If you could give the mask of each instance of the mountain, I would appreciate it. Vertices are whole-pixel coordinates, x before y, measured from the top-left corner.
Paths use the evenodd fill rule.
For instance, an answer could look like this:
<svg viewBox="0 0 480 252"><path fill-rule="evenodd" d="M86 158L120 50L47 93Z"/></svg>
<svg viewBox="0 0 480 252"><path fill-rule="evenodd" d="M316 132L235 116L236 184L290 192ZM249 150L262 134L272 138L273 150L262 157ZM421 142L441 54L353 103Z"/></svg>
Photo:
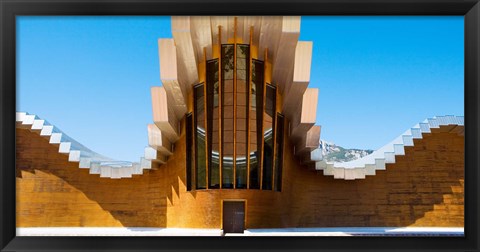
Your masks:
<svg viewBox="0 0 480 252"><path fill-rule="evenodd" d="M325 141L326 140L320 140L319 148L322 150L322 154L325 160L329 162L346 162L361 158L372 153L374 151L372 150L352 149L348 149L338 146L334 143Z"/></svg>

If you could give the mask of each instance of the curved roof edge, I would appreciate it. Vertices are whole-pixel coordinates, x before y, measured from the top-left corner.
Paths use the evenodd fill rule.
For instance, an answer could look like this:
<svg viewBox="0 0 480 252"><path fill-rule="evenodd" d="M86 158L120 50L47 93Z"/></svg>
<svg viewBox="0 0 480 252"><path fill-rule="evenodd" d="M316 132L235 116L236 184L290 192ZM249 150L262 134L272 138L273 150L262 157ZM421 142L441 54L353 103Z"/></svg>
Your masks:
<svg viewBox="0 0 480 252"><path fill-rule="evenodd" d="M347 162L327 162L320 157L315 166L315 170L322 170L324 175L329 176L334 176L335 179L343 179L347 180L364 179L368 175L375 175L376 170L386 170L386 164L395 163L395 156L405 155L405 146L414 146L414 139L423 139L422 133L431 133L433 129L437 129L441 132L446 132L455 133L460 135L464 135L464 116L458 116L448 115L446 116L436 116L432 118L428 118L409 129L389 143L380 148L369 155L359 159Z"/></svg>
<svg viewBox="0 0 480 252"><path fill-rule="evenodd" d="M84 169L89 169L89 174L97 174L104 178L118 179L123 178L130 178L134 175L142 175L144 169L151 169L154 162L156 162L157 151L150 147L146 147L144 157L141 157L139 162L119 161L115 160L97 153L86 147L75 140L47 121L42 119L36 115L23 112L16 112L16 127L28 129L48 139L50 144L59 145L58 152L68 156L68 162L78 162L79 168Z"/></svg>

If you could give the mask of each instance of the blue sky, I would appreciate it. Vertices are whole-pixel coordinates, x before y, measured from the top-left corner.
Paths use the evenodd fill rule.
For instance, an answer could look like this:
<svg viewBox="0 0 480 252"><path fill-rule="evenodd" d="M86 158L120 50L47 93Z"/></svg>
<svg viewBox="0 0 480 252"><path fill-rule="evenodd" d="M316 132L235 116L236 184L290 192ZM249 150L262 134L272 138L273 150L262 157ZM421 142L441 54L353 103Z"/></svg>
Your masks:
<svg viewBox="0 0 480 252"><path fill-rule="evenodd" d="M322 126L321 138L345 147L377 149L390 141L421 120L437 115L464 115L464 39L463 16L437 17L328 17L302 17L300 40L311 40L314 44L310 87L316 87L320 89L316 123ZM61 129L70 136L96 152L119 160L138 161L147 145L147 124L152 122L150 86L160 86L157 39L171 37L169 17L17 17L17 111L23 111L38 115Z"/></svg>

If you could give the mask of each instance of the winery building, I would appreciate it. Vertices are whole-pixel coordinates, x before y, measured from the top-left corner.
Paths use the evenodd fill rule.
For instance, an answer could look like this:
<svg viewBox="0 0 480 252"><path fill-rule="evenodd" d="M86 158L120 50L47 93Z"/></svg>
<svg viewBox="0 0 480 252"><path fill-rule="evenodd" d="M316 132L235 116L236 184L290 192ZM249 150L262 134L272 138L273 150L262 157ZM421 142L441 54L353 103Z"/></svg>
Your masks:
<svg viewBox="0 0 480 252"><path fill-rule="evenodd" d="M16 145L17 227L157 227L222 229L226 232L242 232L246 229L300 227L464 227L464 131L463 116L436 116L420 122L380 149L365 157L345 163L335 163L324 160L319 150L320 126L315 125L319 89L309 87L313 45L311 41L299 41L301 17L172 17L172 38L158 39L161 87L151 87L153 121L147 128L149 145L138 162L123 162L112 160L92 151L36 115L17 111Z"/></svg>

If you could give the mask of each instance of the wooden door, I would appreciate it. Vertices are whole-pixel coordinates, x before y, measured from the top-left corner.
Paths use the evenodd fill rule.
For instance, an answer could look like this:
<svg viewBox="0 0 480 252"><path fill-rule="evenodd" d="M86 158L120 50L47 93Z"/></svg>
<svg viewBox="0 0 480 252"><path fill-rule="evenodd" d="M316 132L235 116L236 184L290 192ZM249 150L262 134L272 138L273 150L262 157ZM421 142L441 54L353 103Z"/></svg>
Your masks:
<svg viewBox="0 0 480 252"><path fill-rule="evenodd" d="M224 233L243 233L245 226L245 201L223 201L223 227Z"/></svg>

